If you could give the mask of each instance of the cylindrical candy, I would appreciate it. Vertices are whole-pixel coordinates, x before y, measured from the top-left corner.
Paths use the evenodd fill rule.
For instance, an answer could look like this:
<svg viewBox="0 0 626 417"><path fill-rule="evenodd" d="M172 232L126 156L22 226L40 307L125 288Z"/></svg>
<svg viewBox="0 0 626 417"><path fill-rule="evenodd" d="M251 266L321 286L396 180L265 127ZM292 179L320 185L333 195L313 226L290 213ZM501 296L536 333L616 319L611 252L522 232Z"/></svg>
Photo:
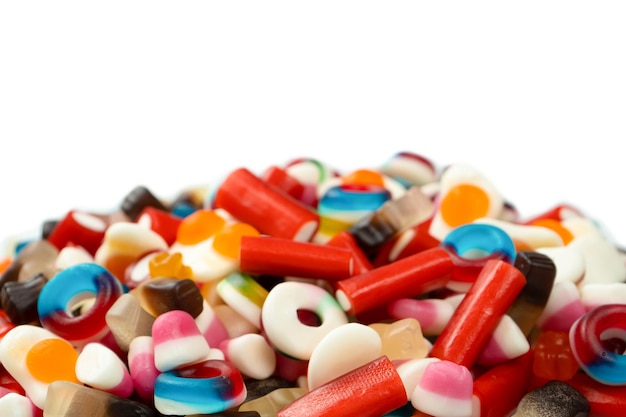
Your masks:
<svg viewBox="0 0 626 417"><path fill-rule="evenodd" d="M268 184L243 167L230 173L215 192L214 207L222 208L236 218L255 227L262 233L272 236L303 241L309 241L318 229L319 223L319 216L311 209L282 191Z"/></svg>
<svg viewBox="0 0 626 417"><path fill-rule="evenodd" d="M307 393L282 409L277 413L277 417L300 417L304 416L331 417L381 416L406 404L408 400L402 380L389 359L385 355L332 380Z"/></svg>
<svg viewBox="0 0 626 417"><path fill-rule="evenodd" d="M241 239L240 260L240 271L250 274L284 276L290 276L303 278L320 279L331 281L341 280L352 276L354 262L352 253L347 249L332 246L306 242L300 242L289 239L284 239L268 237L249 237L245 236Z"/></svg>
<svg viewBox="0 0 626 417"><path fill-rule="evenodd" d="M398 298L416 296L444 287L450 278L450 273L453 267L452 261L447 251L441 248L434 248L416 254L390 264L376 268L363 274L339 281L337 285L336 297L344 310L351 314L357 314L375 307L382 306Z"/></svg>
<svg viewBox="0 0 626 417"><path fill-rule="evenodd" d="M470 289L453 314L448 324L434 342L430 355L444 360L448 360L470 368L474 364L498 323L526 283L526 279L520 271L512 265L501 260L489 260Z"/></svg>

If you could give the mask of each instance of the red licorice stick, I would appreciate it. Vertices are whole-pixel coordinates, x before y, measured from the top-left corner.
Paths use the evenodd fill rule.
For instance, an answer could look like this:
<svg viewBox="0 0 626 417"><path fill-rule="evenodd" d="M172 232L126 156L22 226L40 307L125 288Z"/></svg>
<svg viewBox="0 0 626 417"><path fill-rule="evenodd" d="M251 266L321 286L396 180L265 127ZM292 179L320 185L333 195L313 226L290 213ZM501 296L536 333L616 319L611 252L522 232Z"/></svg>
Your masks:
<svg viewBox="0 0 626 417"><path fill-rule="evenodd" d="M305 187L299 180L292 176L285 170L276 166L271 166L261 175L261 179L277 188L282 190L297 200L301 199L305 191Z"/></svg>
<svg viewBox="0 0 626 417"><path fill-rule="evenodd" d="M589 415L596 417L608 417L623 416L626 409L626 386L620 385L606 385L594 380L585 373L580 371L569 380L563 381L576 389L586 398L590 405L590 411Z"/></svg>
<svg viewBox="0 0 626 417"><path fill-rule="evenodd" d="M437 247L410 256L396 262L373 269L366 273L342 280L337 283L336 297L344 310L351 314L357 314L388 303L398 298L417 296L445 286L449 279L453 266L452 261L447 251L442 248Z"/></svg>
<svg viewBox="0 0 626 417"><path fill-rule="evenodd" d="M318 229L319 225L319 216L311 209L281 190L263 181L245 168L240 168L230 173L217 190L214 199L214 206L225 210L237 219L254 227L262 233L267 235L300 241L309 241Z"/></svg>
<svg viewBox="0 0 626 417"><path fill-rule="evenodd" d="M530 351L519 357L493 367L489 369L474 380L473 393L474 401L478 401L481 417L500 417L510 415L516 408L520 401L527 392L532 370L533 353Z"/></svg>
<svg viewBox="0 0 626 417"><path fill-rule="evenodd" d="M329 246L347 249L351 251L354 260L353 271L352 275L358 275L369 271L374 268L365 254L357 244L352 235L346 231L341 231L331 238L326 244Z"/></svg>
<svg viewBox="0 0 626 417"><path fill-rule="evenodd" d="M331 381L307 393L282 409L277 413L277 417L344 417L367 416L382 416L406 404L408 400L404 386L401 379L390 360L386 356L382 356Z"/></svg>
<svg viewBox="0 0 626 417"><path fill-rule="evenodd" d="M307 242L298 242L293 240L273 237L263 237L242 236L240 246L240 255L239 262L241 271L250 274L282 276L288 276L335 281L344 279L352 276L353 266L353 256L351 250Z"/></svg>
<svg viewBox="0 0 626 417"><path fill-rule="evenodd" d="M471 369L500 320L506 312L526 283L524 275L514 266L502 260L489 260L485 265L466 295L453 314L447 325L434 343L429 356L451 361Z"/></svg>
<svg viewBox="0 0 626 417"><path fill-rule="evenodd" d="M149 206L144 208L138 216L136 222L145 225L158 234L165 240L167 244L171 246L176 240L178 228L183 219L168 212L163 210Z"/></svg>

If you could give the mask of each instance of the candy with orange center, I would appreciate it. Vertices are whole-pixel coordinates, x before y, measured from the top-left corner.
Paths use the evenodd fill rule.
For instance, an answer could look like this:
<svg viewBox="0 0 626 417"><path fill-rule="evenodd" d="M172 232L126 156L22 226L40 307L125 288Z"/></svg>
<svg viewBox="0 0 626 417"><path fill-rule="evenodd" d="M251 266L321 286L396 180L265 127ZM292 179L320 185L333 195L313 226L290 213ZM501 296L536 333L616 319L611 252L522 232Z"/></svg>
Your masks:
<svg viewBox="0 0 626 417"><path fill-rule="evenodd" d="M441 214L446 223L454 227L466 224L476 219L487 216L489 209L489 196L482 188L472 184L458 184L450 189L446 195L442 198L440 209Z"/></svg>
<svg viewBox="0 0 626 417"><path fill-rule="evenodd" d="M74 349L70 343L62 339L51 338L40 341L33 345L26 355L26 366L33 377L45 383L51 383L57 380L61 380L79 383L75 373L75 365L78 358L78 352Z"/></svg>
<svg viewBox="0 0 626 417"><path fill-rule="evenodd" d="M532 222L531 225L545 227L554 231L562 238L564 246L571 242L574 237L572 233L566 228L561 224L561 222L553 219L549 219L539 219Z"/></svg>
<svg viewBox="0 0 626 417"><path fill-rule="evenodd" d="M483 218L498 218L504 210L504 199L492 183L480 172L467 164L454 164L444 170L439 181L439 189L436 200L437 206L429 231L432 236L440 240L444 238L451 229L474 221Z"/></svg>
<svg viewBox="0 0 626 417"><path fill-rule="evenodd" d="M225 219L221 217L218 213L213 210L204 210L199 210L188 216L182 221L178 228L176 241L181 244L188 245L192 245L198 243L207 239L214 235L225 225Z"/></svg>
<svg viewBox="0 0 626 417"><path fill-rule="evenodd" d="M241 242L241 237L246 236L258 237L260 234L256 228L248 224L239 222L235 222L227 225L215 235L213 242L213 249L220 254L229 258L236 259L239 257Z"/></svg>
<svg viewBox="0 0 626 417"><path fill-rule="evenodd" d="M382 187L385 185L383 177L379 172L373 170L365 169L359 169L342 177L341 181L343 184L366 185L374 185Z"/></svg>

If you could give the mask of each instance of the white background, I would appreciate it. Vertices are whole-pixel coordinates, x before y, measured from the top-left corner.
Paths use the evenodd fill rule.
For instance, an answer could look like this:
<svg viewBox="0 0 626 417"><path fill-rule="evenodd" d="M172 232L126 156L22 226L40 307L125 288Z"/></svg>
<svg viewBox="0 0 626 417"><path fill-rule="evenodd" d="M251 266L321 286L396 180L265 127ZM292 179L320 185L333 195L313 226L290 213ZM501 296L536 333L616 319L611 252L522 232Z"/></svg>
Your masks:
<svg viewBox="0 0 626 417"><path fill-rule="evenodd" d="M115 209L129 190L142 183L163 198L191 185L206 183L240 165L257 171L299 157L315 157L343 171L377 166L399 150L422 154L440 166L465 161L479 168L526 217L566 201L600 222L617 243L626 244L624 143L626 124L626 9L622 1L424 2L358 1L295 2L207 1L1 2L0 12L0 237L36 229L44 219L57 217L74 208Z"/></svg>

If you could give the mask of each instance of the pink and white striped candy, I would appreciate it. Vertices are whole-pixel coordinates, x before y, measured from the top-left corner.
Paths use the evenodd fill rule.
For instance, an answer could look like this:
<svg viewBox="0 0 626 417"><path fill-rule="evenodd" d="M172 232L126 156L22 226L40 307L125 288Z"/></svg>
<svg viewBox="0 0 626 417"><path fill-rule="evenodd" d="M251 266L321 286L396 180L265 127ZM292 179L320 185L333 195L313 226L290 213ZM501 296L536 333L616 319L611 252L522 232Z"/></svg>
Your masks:
<svg viewBox="0 0 626 417"><path fill-rule="evenodd" d="M525 335L510 316L504 315L501 319L488 342L483 349L477 361L480 364L486 366L492 366L520 356L528 352L531 347Z"/></svg>
<svg viewBox="0 0 626 417"><path fill-rule="evenodd" d="M473 380L470 372L466 367L447 360L441 360L428 364L418 384L412 394L410 399L413 407L422 412L439 417L471 417L472 411Z"/></svg>
<svg viewBox="0 0 626 417"><path fill-rule="evenodd" d="M584 315L586 311L582 303L578 286L570 281L555 282L547 303L543 311L537 320L537 326L543 331L553 330L556 331L568 331L573 323L580 317Z"/></svg>
<svg viewBox="0 0 626 417"><path fill-rule="evenodd" d="M389 304L388 311L391 317L397 319L414 318L420 323L423 334L429 336L439 335L448 322L454 311L452 304L442 299L420 299L402 298L396 300Z"/></svg>
<svg viewBox="0 0 626 417"><path fill-rule="evenodd" d="M153 402L154 396L154 385L157 377L160 372L156 367L154 359L154 348L152 336L137 336L129 343L128 358L129 371L136 393L145 401Z"/></svg>
<svg viewBox="0 0 626 417"><path fill-rule="evenodd" d="M155 366L159 371L164 372L172 370L179 367L204 360L210 353L210 347L204 336L200 331L193 317L187 312L180 310L172 310L158 316L155 320L152 327L152 335L154 347L154 352Z"/></svg>
<svg viewBox="0 0 626 417"><path fill-rule="evenodd" d="M75 368L77 379L84 384L100 390L123 398L127 398L131 396L134 390L134 386L128 370L123 362L113 351L102 344L98 343L89 343L83 347L79 354Z"/></svg>
<svg viewBox="0 0 626 417"><path fill-rule="evenodd" d="M229 338L228 332L223 322L219 318L209 303L205 299L203 302L203 310L195 319L196 325L207 341L210 346L216 347L223 341Z"/></svg>

